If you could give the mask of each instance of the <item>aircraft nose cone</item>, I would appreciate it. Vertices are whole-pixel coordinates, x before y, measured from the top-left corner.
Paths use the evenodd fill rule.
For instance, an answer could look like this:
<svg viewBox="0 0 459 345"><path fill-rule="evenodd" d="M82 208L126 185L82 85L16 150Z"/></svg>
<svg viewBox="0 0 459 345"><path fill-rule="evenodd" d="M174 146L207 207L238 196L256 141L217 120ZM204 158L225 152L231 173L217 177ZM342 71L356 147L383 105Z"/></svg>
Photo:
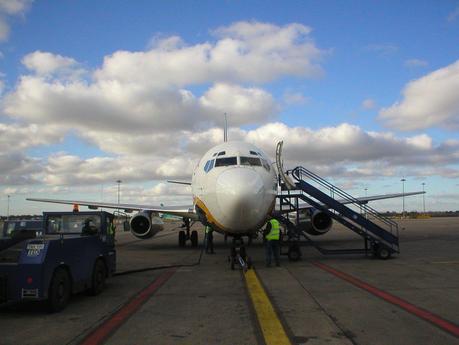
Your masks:
<svg viewBox="0 0 459 345"><path fill-rule="evenodd" d="M251 169L242 169L229 169L221 173L217 179L216 190L217 203L224 218L222 223L227 227L236 230L242 231L255 227L265 216L266 210L263 209L264 199L264 184L259 174Z"/></svg>

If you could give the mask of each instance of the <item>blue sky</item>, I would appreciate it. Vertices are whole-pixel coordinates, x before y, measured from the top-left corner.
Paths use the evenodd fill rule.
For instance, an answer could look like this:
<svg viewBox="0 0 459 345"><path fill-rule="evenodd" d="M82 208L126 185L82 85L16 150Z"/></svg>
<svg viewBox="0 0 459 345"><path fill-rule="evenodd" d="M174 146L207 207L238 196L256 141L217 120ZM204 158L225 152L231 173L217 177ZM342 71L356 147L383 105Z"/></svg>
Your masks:
<svg viewBox="0 0 459 345"><path fill-rule="evenodd" d="M12 213L36 212L43 207L24 202L24 197L42 195L61 198L79 197L94 200L115 198L115 179L123 179L124 201L187 203L187 192L164 184L166 177L186 178L203 152L213 143L218 143L223 109L229 113L233 139L251 141L272 155L277 139L285 139L285 154L289 165L302 164L326 176L356 195L384 193L401 191L401 177L407 178L406 190L420 190L422 181L427 184L429 209L459 210L459 1L346 1L172 1L162 2L140 1L16 1L0 1L0 69L3 87L0 114L0 215L6 212L6 195L12 195ZM401 200L379 202L375 207L385 210L400 210ZM407 199L407 209L421 209L421 198Z"/></svg>

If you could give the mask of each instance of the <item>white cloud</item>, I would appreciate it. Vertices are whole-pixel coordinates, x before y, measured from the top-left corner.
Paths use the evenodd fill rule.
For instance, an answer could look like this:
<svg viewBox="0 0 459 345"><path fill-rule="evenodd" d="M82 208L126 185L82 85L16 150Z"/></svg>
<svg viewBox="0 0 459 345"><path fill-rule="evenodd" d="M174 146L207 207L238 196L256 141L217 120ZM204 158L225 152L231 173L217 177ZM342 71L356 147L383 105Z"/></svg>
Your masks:
<svg viewBox="0 0 459 345"><path fill-rule="evenodd" d="M230 123L235 126L253 123L259 123L273 116L277 109L276 104L271 94L261 89L255 88L244 88L236 85L220 84L215 85L211 88L201 97L200 102L209 114L214 114L213 117L221 117L219 123L223 123L223 113L227 113L230 118Z"/></svg>
<svg viewBox="0 0 459 345"><path fill-rule="evenodd" d="M10 32L10 27L8 23L8 16L19 16L25 13L25 12L33 1L34 0L0 0L0 42L5 41L8 39Z"/></svg>
<svg viewBox="0 0 459 345"><path fill-rule="evenodd" d="M105 58L103 65L95 74L96 80L116 80L125 83L135 82L144 84L173 85L177 87L212 82L264 82L273 80L286 75L306 77L313 77L321 74L321 69L317 62L321 57L323 52L315 46L309 36L310 29L300 24L290 24L283 26L254 22L240 22L229 26L220 28L215 31L218 39L215 43L206 42L194 45L188 46L178 37L174 36L162 39L155 37L152 49L145 52L137 52L119 51Z"/></svg>
<svg viewBox="0 0 459 345"><path fill-rule="evenodd" d="M22 60L22 64L32 71L40 75L47 75L59 72L65 72L74 71L74 69L77 65L77 61L72 58L66 57L60 55L52 54L47 52L36 51L25 56Z"/></svg>
<svg viewBox="0 0 459 345"><path fill-rule="evenodd" d="M402 130L414 130L435 127L441 127L451 130L455 130L459 129L459 60L450 65L435 71L419 79L412 81L406 85L403 91L404 100L395 103L391 106L380 111L379 117L387 126Z"/></svg>
<svg viewBox="0 0 459 345"><path fill-rule="evenodd" d="M416 59L407 59L409 60L405 60L404 64L408 67L424 67L428 66L428 62L426 60Z"/></svg>
<svg viewBox="0 0 459 345"><path fill-rule="evenodd" d="M0 152L0 185L4 185L11 186L28 184L39 183L38 175L42 170L42 166L40 160L25 156L23 153L14 152L10 153L6 152Z"/></svg>
<svg viewBox="0 0 459 345"><path fill-rule="evenodd" d="M275 144L279 140L285 140L285 155L288 164L302 164L321 174L329 176L392 176L408 165L416 172L425 164L434 165L433 169L422 173L455 176L459 159L459 143L453 140L438 144L425 134L401 139L390 133L367 132L357 126L346 124L314 130L302 127L290 127L274 120L280 108L272 95L258 84L289 76L314 77L322 72L319 63L322 53L310 39L310 28L297 24L281 26L252 22L242 22L214 30L215 41L189 45L179 37L155 37L146 52L120 51L106 57L102 65L94 71L82 71L81 65L72 58L37 50L25 56L23 62L29 73L21 76L15 89L4 97L1 108L16 123L0 124L1 183L16 185L34 184L61 189L112 183L119 178L131 184L166 178L188 179L201 154L223 139L221 126L224 112L228 113L231 140L245 140L255 144L274 157ZM71 152L54 153L43 161L27 156L23 150L60 141L69 131L108 154L83 159ZM162 184L147 190L137 187L126 190L126 198L145 200L168 199L163 194L171 191ZM283 98L284 104L302 104L307 100L301 93L286 91ZM361 103L363 107L375 107L374 100L368 99ZM251 125L252 131L236 128ZM13 161L6 169L2 162Z"/></svg>
<svg viewBox="0 0 459 345"><path fill-rule="evenodd" d="M363 101L362 102L361 106L362 108L367 110L372 109L376 106L376 102L372 99L368 98Z"/></svg>
<svg viewBox="0 0 459 345"><path fill-rule="evenodd" d="M287 76L313 77L321 73L320 60L323 52L315 46L310 36L310 28L299 24L290 24L282 26L255 22L239 22L214 31L215 41L188 45L178 36L156 37L150 43L150 50L137 52L119 51L105 57L102 65L94 71L84 71L75 59L47 52L35 51L25 56L22 61L31 73L20 77L14 90L5 95L1 106L5 114L17 120L38 125L59 123L59 133L65 134L70 130L106 151L119 153L157 151L165 147L177 147L178 133L189 131L202 131L222 124L224 112L228 113L231 125L237 126L263 123L275 117L280 109L271 94L260 87L248 85L268 81ZM202 85L199 95L192 91L195 85Z"/></svg>
<svg viewBox="0 0 459 345"><path fill-rule="evenodd" d="M44 167L42 180L45 184L62 186L89 185L107 183L120 179L128 182L148 181L169 178L189 178L195 163L192 159L183 155L179 157L167 159L156 157L129 156L109 157L95 157L84 159L74 155L61 153L50 156Z"/></svg>
<svg viewBox="0 0 459 345"><path fill-rule="evenodd" d="M459 141L451 140L436 144L425 134L400 139L391 133L366 132L357 126L344 123L335 127L327 127L316 130L302 127L289 127L282 123L271 123L252 130L230 129L230 139L247 141L256 145L273 157L277 141L284 140L284 156L287 168L300 164L324 176L353 177L397 176L408 167L413 175L426 176L437 175L453 178L459 174ZM44 162L19 154L4 156L3 181L8 185L41 183L51 186L81 186L108 183L121 179L127 183L161 180L166 178L189 179L193 169L204 152L214 145L222 142L222 128L213 128L203 131L184 131L177 133L177 137L170 140L158 138L154 140L156 146L148 150L150 142L145 142L146 149L140 154L135 149L136 145L141 145L142 139L112 157L97 156L85 159L72 154L60 153L52 155ZM117 147L123 147L121 139Z"/></svg>
<svg viewBox="0 0 459 345"><path fill-rule="evenodd" d="M22 150L30 147L54 143L63 139L64 134L60 131L58 126L46 125L47 126L30 125L4 124L0 123L0 153L3 153Z"/></svg>

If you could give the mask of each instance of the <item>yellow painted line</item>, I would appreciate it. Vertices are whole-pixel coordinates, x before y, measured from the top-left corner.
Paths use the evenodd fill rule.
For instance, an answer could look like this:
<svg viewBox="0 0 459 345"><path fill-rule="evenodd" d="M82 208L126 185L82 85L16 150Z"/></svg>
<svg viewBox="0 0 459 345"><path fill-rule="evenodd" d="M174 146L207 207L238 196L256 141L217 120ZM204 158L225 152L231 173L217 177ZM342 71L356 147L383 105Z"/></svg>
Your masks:
<svg viewBox="0 0 459 345"><path fill-rule="evenodd" d="M247 286L257 317L260 326L262 331L265 342L268 345L274 344L279 345L292 345L269 299L258 278L253 269L250 269L244 274Z"/></svg>

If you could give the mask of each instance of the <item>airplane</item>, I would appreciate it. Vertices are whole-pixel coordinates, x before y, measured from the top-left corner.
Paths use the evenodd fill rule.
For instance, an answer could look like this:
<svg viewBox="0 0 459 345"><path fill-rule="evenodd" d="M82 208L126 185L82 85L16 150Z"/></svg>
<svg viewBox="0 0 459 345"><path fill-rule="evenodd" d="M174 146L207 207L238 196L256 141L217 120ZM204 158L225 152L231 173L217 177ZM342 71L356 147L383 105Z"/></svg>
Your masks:
<svg viewBox="0 0 459 345"><path fill-rule="evenodd" d="M208 225L218 232L234 238L231 253L232 258L235 254L236 249L243 254L239 256L247 259L241 236L253 237L269 219L275 208L278 191L278 180L277 173L269 157L261 150L254 145L244 142L227 141L213 147L204 154L194 169L191 182L177 181L168 181L172 183L177 183L191 186L193 201L191 205L166 207L162 205L158 206L133 204L99 202L75 200L63 200L36 198L30 198L26 200L53 203L86 206L91 209L104 208L123 210L128 213L138 211L130 220L130 228L133 235L141 239L148 239L164 229L164 225L158 214L166 214L183 218L186 229L179 232L179 244L182 248L189 239L194 247L198 245L198 238L196 230L190 233L189 221L199 221L204 225ZM306 204L301 206L302 210L302 217L305 231L312 235L323 235L331 229L332 219L325 213ZM363 197L359 199L363 204L369 201L419 194L424 192L414 192Z"/></svg>

